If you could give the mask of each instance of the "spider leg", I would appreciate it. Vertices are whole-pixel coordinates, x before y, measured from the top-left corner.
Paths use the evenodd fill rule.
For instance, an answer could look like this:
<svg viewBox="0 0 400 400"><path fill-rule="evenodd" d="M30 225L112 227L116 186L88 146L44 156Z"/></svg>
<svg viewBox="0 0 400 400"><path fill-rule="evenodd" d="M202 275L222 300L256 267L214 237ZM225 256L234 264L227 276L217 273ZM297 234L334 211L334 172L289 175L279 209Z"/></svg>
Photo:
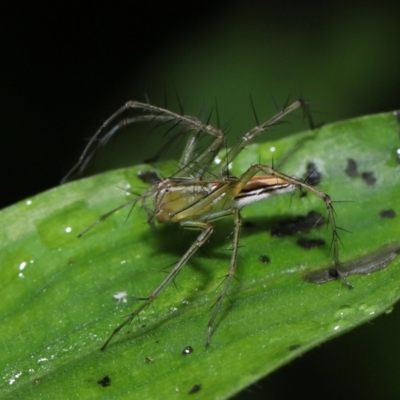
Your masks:
<svg viewBox="0 0 400 400"><path fill-rule="evenodd" d="M147 298L143 298L144 302L132 313L126 316L124 321L116 328L114 330L101 348L101 352L105 349L116 334L125 326L131 323L133 319L137 316L153 302L170 282L176 277L182 268L196 252L209 238L213 231L213 226L207 222L195 221L185 221L181 223L182 227L189 229L202 231L187 251L162 282Z"/></svg>
<svg viewBox="0 0 400 400"><path fill-rule="evenodd" d="M234 159L251 141L255 137L259 135L278 122L283 118L297 109L301 107L305 110L305 115L309 114L307 110L307 103L304 99L299 99L294 102L286 107L271 118L260 125L255 127L249 131L235 144L223 158L221 162L214 168L213 172L218 176L222 176L221 174L228 169L229 165Z"/></svg>
<svg viewBox="0 0 400 400"><path fill-rule="evenodd" d="M308 191L318 197L325 203L332 230L332 242L334 262L334 268L337 269L340 267L339 254L339 239L333 203L329 195L308 184L281 172L267 165L257 164L252 166L240 177L238 182L235 187L235 190L239 193L246 184L256 173L261 172L271 175L283 180L297 188Z"/></svg>
<svg viewBox="0 0 400 400"><path fill-rule="evenodd" d="M89 226L83 231L79 233L78 238L82 237L84 235L98 224L106 219L112 215L116 212L128 206L132 206L132 209L141 198L141 196L136 197L136 198L124 203L121 205L117 207L102 215L93 223Z"/></svg>
<svg viewBox="0 0 400 400"><path fill-rule="evenodd" d="M207 331L206 346L209 346L211 341L212 330L219 310L221 306L222 302L226 295L228 290L229 285L236 271L238 252L240 235L241 227L241 219L240 212L238 208L233 208L232 211L234 218L234 227L233 246L233 250L232 254L229 268L224 281L222 290L214 305L214 309L211 317L208 323L207 327Z"/></svg>
<svg viewBox="0 0 400 400"><path fill-rule="evenodd" d="M78 160L78 161L63 179L62 184L73 176L82 173L87 164L100 147L106 144L116 133L121 128L130 124L141 122L156 122L160 124L171 123L189 128L185 133L191 133L185 151L181 159L181 168L175 176L192 176L201 177L207 171L215 156L220 149L225 139L225 136L222 131L207 124L194 117L178 114L163 108L136 101L129 101L108 118L91 138ZM194 158L192 157L196 148L198 137L201 133L209 134L215 138L202 153ZM144 113L132 118L124 118L114 126L112 126L113 121L117 120L123 113L130 109L142 111Z"/></svg>

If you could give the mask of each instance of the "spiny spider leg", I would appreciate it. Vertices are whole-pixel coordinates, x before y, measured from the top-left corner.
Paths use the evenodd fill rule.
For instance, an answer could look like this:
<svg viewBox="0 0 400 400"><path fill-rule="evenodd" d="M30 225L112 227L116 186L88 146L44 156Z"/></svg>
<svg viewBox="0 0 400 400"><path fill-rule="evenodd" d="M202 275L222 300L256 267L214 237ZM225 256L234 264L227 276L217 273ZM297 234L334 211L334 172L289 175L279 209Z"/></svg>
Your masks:
<svg viewBox="0 0 400 400"><path fill-rule="evenodd" d="M334 210L331 197L327 194L306 183L283 173L267 165L256 164L252 166L240 177L239 183L236 188L238 191L237 197L238 196L250 179L259 172L263 172L286 182L294 188L303 189L315 195L323 201L324 201L327 209L332 229L332 241L333 247L334 265L336 269L340 267L339 254L339 239L337 231L337 227ZM240 196L237 202L240 209Z"/></svg>
<svg viewBox="0 0 400 400"><path fill-rule="evenodd" d="M222 290L215 303L213 312L207 326L207 333L206 344L207 348L210 345L211 341L212 330L219 310L223 300L227 294L228 288L231 281L236 271L238 254L239 242L240 238L241 226L241 217L239 208L234 208L232 211L234 218L234 225L233 246L231 259L229 268L225 278Z"/></svg>
<svg viewBox="0 0 400 400"><path fill-rule="evenodd" d="M225 136L222 130L215 128L207 123L204 123L195 117L182 115L173 112L150 104L136 101L129 101L107 119L92 137L75 165L63 179L62 183L66 182L73 175L82 173L87 164L99 148L107 143L116 132L123 127L129 124L140 122L150 122L167 123L172 122L176 125L182 125L188 127L188 131L190 135L186 147L179 162L180 170L173 176L180 177L185 177L192 176L198 178L203 177L205 173L213 172L217 177L226 172L229 164L253 138L261 133L295 110L301 107L306 110L307 104L304 100L298 99L278 113L272 118L251 130L242 137L223 159L221 163L212 172L211 166L215 157L224 144ZM211 135L215 138L201 154L194 156L200 133ZM107 131L108 126L125 112L130 109L143 111L145 114L130 118L124 118L117 124Z"/></svg>
<svg viewBox="0 0 400 400"><path fill-rule="evenodd" d="M278 122L283 118L294 111L299 108L303 108L306 115L308 114L307 104L305 100L301 99L298 99L291 104L280 111L275 115L271 118L260 125L255 127L248 132L231 148L218 165L213 171L217 176L221 176L221 174L227 170L229 165L244 148L249 144L252 139L260 134L264 131Z"/></svg>
<svg viewBox="0 0 400 400"><path fill-rule="evenodd" d="M126 320L115 329L101 348L101 352L105 349L114 336L125 326L128 324L154 301L168 284L176 277L182 268L199 248L204 244L213 232L213 226L209 223L198 221L185 221L180 224L185 228L193 230L203 230L184 255L158 287L152 292L150 296L140 300L144 300L141 306L137 308L134 312L126 316Z"/></svg>
<svg viewBox="0 0 400 400"><path fill-rule="evenodd" d="M240 208L252 203L263 200L274 194L279 194L291 191L297 188L306 190L312 193L325 202L328 212L332 228L332 239L334 258L334 269L338 272L339 262L338 239L337 228L332 201L329 195L307 184L280 172L267 165L258 164L251 166L236 182L232 180L226 184L232 188L225 188L225 192L233 196L233 202L231 212L234 217L234 226L233 249L229 269L224 282L223 288L215 304L211 319L208 324L206 346L210 345L213 326L223 300L227 294L229 285L236 270L241 227L241 223ZM268 176L254 177L259 172L263 172L268 174ZM256 187L252 192L252 183L256 183ZM264 187L260 187L260 183L264 183ZM344 282L351 288L347 281Z"/></svg>
<svg viewBox="0 0 400 400"><path fill-rule="evenodd" d="M130 109L137 109L149 113L133 118L128 119L130 123L147 121L166 122L174 122L185 126L189 126L194 132L192 136L193 145L188 148L190 156L193 152L197 141L196 137L199 133L203 132L215 137L215 140L208 146L206 150L196 157L196 164L200 166L201 171L194 175L199 177L203 175L205 171L222 145L225 139L223 132L210 126L191 116L180 115L168 110L149 104L136 101L129 101L110 117L109 117L92 137L75 165L63 179L62 182L66 182L70 177L77 173L81 173L84 168L90 159L100 146L104 145L117 131L121 126L127 124L126 120L121 122L115 127L108 131L105 130L112 122L126 111ZM188 176L193 175L193 169L189 162L184 163L188 157L183 154L182 159L182 167L177 176Z"/></svg>

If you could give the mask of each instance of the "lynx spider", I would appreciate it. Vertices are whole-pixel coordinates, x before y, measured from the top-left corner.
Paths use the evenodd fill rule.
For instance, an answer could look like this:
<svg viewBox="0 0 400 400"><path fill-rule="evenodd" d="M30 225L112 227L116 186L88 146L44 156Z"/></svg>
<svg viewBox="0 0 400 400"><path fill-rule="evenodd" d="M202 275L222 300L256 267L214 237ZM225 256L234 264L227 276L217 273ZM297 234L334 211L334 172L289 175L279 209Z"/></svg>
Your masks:
<svg viewBox="0 0 400 400"><path fill-rule="evenodd" d="M207 327L206 346L210 344L213 326L223 300L227 294L229 285L236 271L241 225L241 208L266 199L273 195L293 192L296 188L312 193L325 203L332 230L333 272L338 274L339 258L337 226L331 196L300 180L285 174L270 166L261 164L252 165L239 177L230 176L227 172L229 165L251 140L282 120L286 116L297 109L302 108L312 127L312 122L306 103L303 99L299 99L285 107L270 119L247 132L225 155L218 164L214 162L218 153L225 144L225 136L222 130L191 116L175 113L163 108L136 101L129 101L106 120L87 145L77 163L64 179L64 181L77 172L81 172L98 148L106 143L124 125L142 121L155 122L161 125L171 123L175 126L183 126L185 130L182 134L188 136L187 144L180 159L178 171L171 177L161 179L155 183L143 194L138 196L103 215L78 236L83 235L97 224L122 208L140 203L148 213L148 223L153 224L156 220L158 223L171 222L179 223L183 228L201 231L195 241L168 274L162 282L148 297L139 299L144 302L118 326L114 330L101 348L103 351L119 331L128 324L154 301L164 289L178 274L182 268L213 233L213 221L232 215L234 223L232 254L228 270ZM126 111L134 109L143 113L138 116L123 120L111 129L107 131L109 125ZM213 138L204 150L197 153L200 134L209 135Z"/></svg>

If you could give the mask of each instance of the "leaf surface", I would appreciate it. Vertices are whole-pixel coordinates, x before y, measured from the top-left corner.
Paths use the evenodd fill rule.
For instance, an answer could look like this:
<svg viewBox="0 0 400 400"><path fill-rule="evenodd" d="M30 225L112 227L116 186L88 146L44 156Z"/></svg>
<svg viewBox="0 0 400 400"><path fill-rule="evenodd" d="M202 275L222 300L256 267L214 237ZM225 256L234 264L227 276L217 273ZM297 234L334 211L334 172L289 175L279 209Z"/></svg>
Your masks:
<svg viewBox="0 0 400 400"><path fill-rule="evenodd" d="M196 399L225 399L308 350L391 309L400 296L400 272L398 257L394 256L380 271L368 275L352 275L347 277L355 289L350 290L338 280L321 285L306 282L304 278L310 271L329 268L332 264L330 227L326 225L291 235L271 235L293 220L312 211L324 214L325 204L311 195L286 195L243 209L244 222L237 274L218 317L210 348L205 348L206 327L224 275L229 265L232 222L229 218L216 222L214 235L158 299L129 326L120 332L103 353L99 349L123 316L133 311L137 304L133 297L146 297L160 283L169 267L175 263L196 238L196 232L189 232L176 225L149 227L144 210L125 208L101 223L80 239L75 237L101 215L129 199L122 188L145 189L145 184L138 179L137 172L151 167L140 166L109 172L61 186L5 209L0 213L1 227L0 269L2 301L0 305L2 328L0 344L1 396L6 399L54 399L98 399L154 398L184 399L197 384ZM341 241L341 260L348 266L368 264L366 256L378 263L388 244L396 256L399 250L400 146L398 121L392 112L341 122L272 142L250 146L233 162L232 173L238 175L257 162L271 163L273 153L276 166L286 157L279 170L298 177L305 177L308 163L313 163L321 178L320 189L330 194L334 200ZM308 249L298 244L298 240L317 239L322 246ZM174 162L157 166L162 171L174 170ZM195 350L187 356L181 352L189 345Z"/></svg>

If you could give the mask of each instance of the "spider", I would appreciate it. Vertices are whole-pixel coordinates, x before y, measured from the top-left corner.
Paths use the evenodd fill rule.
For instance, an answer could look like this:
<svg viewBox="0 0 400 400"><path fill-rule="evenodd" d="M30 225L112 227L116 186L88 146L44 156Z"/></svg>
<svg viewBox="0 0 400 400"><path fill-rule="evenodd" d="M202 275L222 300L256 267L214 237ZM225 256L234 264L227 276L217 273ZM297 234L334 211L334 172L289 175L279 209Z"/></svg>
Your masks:
<svg viewBox="0 0 400 400"><path fill-rule="evenodd" d="M170 123L175 126L184 128L178 135L186 135L188 139L179 163L178 171L171 177L157 179L147 191L103 215L78 236L83 235L97 224L122 208L139 203L148 214L148 223L179 223L182 228L201 231L193 243L160 284L148 297L140 298L143 302L135 311L125 317L124 321L116 327L101 348L102 352L118 332L149 306L174 279L199 248L204 245L213 233L213 221L230 216L234 223L232 253L228 270L225 276L221 291L216 301L207 327L206 346L210 345L213 327L219 310L228 290L229 285L236 272L242 219L240 211L243 207L267 199L272 196L292 192L297 189L312 193L325 203L332 231L333 270L338 272L339 258L337 226L331 197L307 183L294 177L284 174L272 166L260 164L252 165L238 177L231 176L228 171L229 165L242 150L256 137L297 109L302 108L312 127L312 122L306 103L303 99L298 99L285 107L270 119L247 132L217 163L217 155L225 143L225 136L222 130L214 127L194 117L176 113L150 104L136 101L129 101L106 120L87 145L77 163L64 179L64 181L77 172L81 172L99 147L105 144L123 125L146 121L162 125ZM107 132L108 127L127 110L136 110L140 115L122 121ZM211 139L205 148L199 151L199 140L202 135L210 135Z"/></svg>

